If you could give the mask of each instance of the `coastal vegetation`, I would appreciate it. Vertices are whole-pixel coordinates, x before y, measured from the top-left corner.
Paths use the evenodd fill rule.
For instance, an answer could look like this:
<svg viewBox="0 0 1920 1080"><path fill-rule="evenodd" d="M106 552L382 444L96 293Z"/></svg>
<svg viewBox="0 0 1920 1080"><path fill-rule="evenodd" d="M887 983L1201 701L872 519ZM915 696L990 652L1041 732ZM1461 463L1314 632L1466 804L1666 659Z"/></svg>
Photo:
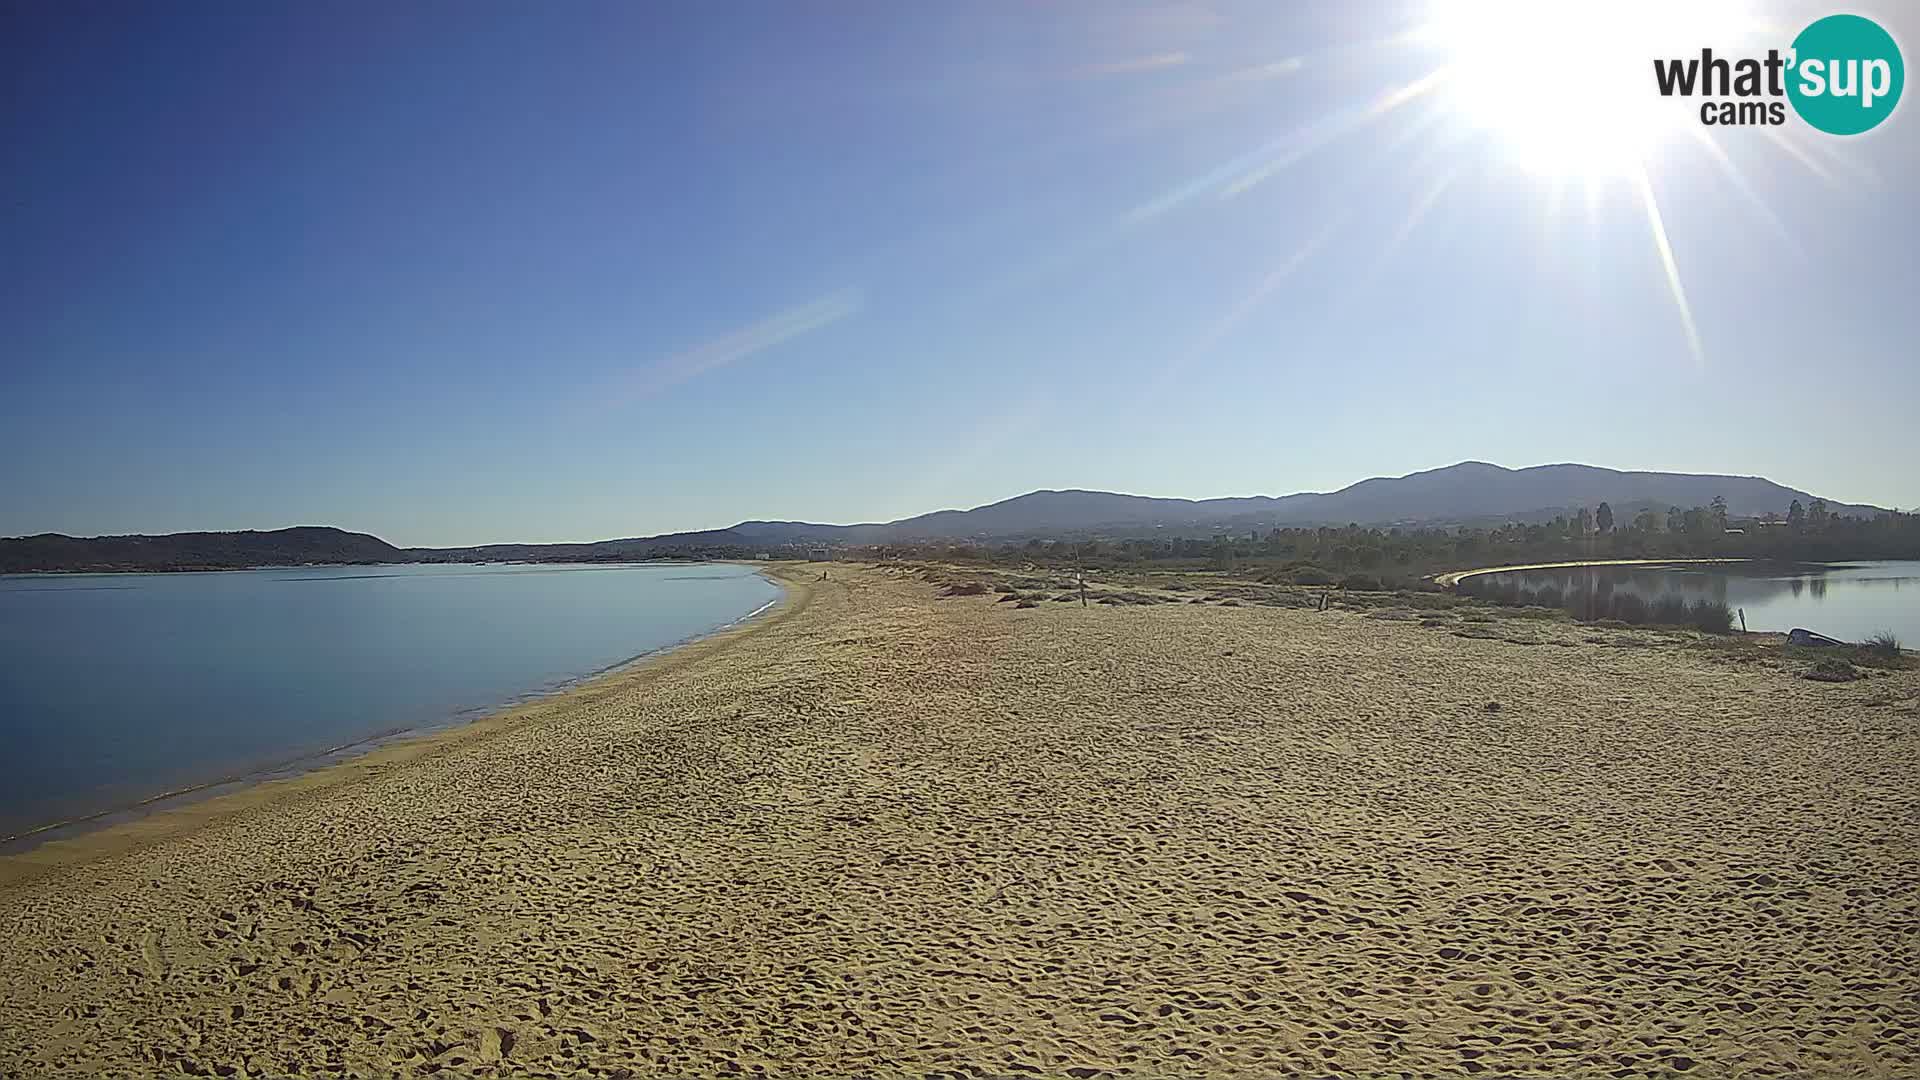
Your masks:
<svg viewBox="0 0 1920 1080"><path fill-rule="evenodd" d="M399 547L372 535L325 528L82 538L52 533L0 539L0 572L211 569L325 563L617 562L675 558L838 557L873 560L905 556L1089 566L1156 564L1222 568L1252 565L1299 585L1373 579L1388 584L1442 570L1570 558L1733 557L1822 561L1920 556L1920 525L1915 517L1862 505L1838 504L1755 477L1622 472L1572 464L1513 470L1467 462L1407 476L1364 480L1335 492L1200 500L1157 498L1092 491L1037 491L967 510L943 510L884 523L845 525L753 520L718 529L572 543L499 543L460 547Z"/></svg>
<svg viewBox="0 0 1920 1080"><path fill-rule="evenodd" d="M182 571L318 563L350 565L409 561L403 551L374 536L326 527L298 527L268 531L200 532L150 536L138 535L79 538L54 533L0 539L0 573L47 571Z"/></svg>
<svg viewBox="0 0 1920 1080"><path fill-rule="evenodd" d="M1571 561L1722 558L1806 562L1920 558L1920 515L1890 512L1867 518L1832 514L1821 499L1803 507L1797 500L1777 514L1732 519L1720 505L1640 510L1629 519L1606 503L1559 514L1544 522L1509 522L1475 526L1361 526L1284 528L1207 536L1103 537L878 545L848 551L857 558L935 558L988 565L1076 566L1099 569L1134 567L1230 570L1288 584L1410 588L1436 572L1477 567Z"/></svg>
<svg viewBox="0 0 1920 1080"><path fill-rule="evenodd" d="M744 544L724 531L582 545L508 546L468 549L400 549L369 535L317 528L82 540L51 535L0 541L0 573L33 570L143 570L232 568L304 563L443 562L482 556L519 561L613 561L672 558L835 558L877 562L915 562L1071 576L1075 572L1205 573L1230 577L1238 588L1269 588L1267 595L1227 597L1241 603L1321 604L1308 591L1338 588L1348 595L1408 595L1440 591L1431 579L1439 572L1489 566L1620 559L1713 558L1815 562L1920 558L1920 515L1888 512L1868 517L1835 513L1819 498L1747 519L1730 516L1724 499L1703 506L1617 509L1605 501L1538 521L1507 521L1474 526L1318 526L1190 535L988 538L860 545ZM1686 627L1717 634L1733 629L1734 615L1723 602L1665 597L1648 599L1597 580L1591 587L1565 589L1487 577L1461 580L1459 593L1486 604L1560 611L1579 621ZM1131 603L1130 597L1092 597L1090 602Z"/></svg>

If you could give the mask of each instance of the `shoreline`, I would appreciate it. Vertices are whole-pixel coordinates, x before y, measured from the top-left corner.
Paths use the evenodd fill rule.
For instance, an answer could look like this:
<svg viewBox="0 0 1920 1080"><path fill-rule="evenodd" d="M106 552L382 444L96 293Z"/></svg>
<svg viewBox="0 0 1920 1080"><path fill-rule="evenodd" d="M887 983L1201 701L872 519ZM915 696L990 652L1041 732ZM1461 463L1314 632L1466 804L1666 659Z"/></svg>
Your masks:
<svg viewBox="0 0 1920 1080"><path fill-rule="evenodd" d="M1497 573L1552 569L1562 569L1601 566L1715 564L1749 563L1759 561L1748 557L1729 558L1687 558L1659 559L1647 558L1600 560L1582 560L1476 568L1462 571L1451 571L1433 575L1434 584L1453 589L1462 579Z"/></svg>
<svg viewBox="0 0 1920 1080"><path fill-rule="evenodd" d="M423 757L435 751L574 704L575 697L596 697L680 652L731 635L742 634L788 613L802 584L777 575L774 564L735 560L706 560L758 566L758 575L780 590L780 595L747 613L705 631L565 680L551 689L527 691L497 705L465 710L433 724L379 732L319 752L297 756L0 837L0 886L23 880L52 868L125 851L196 828L227 813L264 807L278 794L323 789L350 778L332 773L362 765L361 773ZM248 567L233 570L283 569L287 567ZM50 855L41 854L56 845L66 845Z"/></svg>
<svg viewBox="0 0 1920 1080"><path fill-rule="evenodd" d="M424 560L401 562L324 562L254 564L233 566L90 567L86 568L30 569L0 571L0 579L16 577L61 577L159 574L230 573L260 571L335 568L341 569L428 566L551 566L555 567L608 568L661 565L721 563L740 563L753 564L755 560L662 557L655 559L605 561L601 560Z"/></svg>

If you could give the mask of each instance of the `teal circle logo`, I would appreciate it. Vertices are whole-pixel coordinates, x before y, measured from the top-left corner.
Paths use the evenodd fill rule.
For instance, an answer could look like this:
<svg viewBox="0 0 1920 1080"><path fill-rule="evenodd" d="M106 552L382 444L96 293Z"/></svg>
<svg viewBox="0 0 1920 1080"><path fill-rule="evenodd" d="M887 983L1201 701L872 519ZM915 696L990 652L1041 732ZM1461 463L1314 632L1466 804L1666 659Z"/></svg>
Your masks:
<svg viewBox="0 0 1920 1080"><path fill-rule="evenodd" d="M1889 116L1900 99L1904 83L1904 67L1898 46L1887 31L1870 19L1850 14L1838 14L1819 19L1805 28L1792 42L1793 58L1787 93L1795 111L1812 127L1833 135L1856 135L1874 128Z"/></svg>

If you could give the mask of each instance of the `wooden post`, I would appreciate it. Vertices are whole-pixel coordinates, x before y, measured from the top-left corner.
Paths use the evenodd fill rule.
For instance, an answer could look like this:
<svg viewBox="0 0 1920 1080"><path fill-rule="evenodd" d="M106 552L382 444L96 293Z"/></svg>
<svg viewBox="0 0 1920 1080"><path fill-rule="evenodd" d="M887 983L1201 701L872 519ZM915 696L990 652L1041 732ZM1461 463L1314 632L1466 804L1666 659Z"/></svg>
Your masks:
<svg viewBox="0 0 1920 1080"><path fill-rule="evenodd" d="M1086 586L1084 570L1078 574L1078 581L1080 601L1083 608L1087 606Z"/></svg>
<svg viewBox="0 0 1920 1080"><path fill-rule="evenodd" d="M1747 629L1747 625L1744 613L1744 607L1739 609L1739 615L1743 634L1748 632Z"/></svg>

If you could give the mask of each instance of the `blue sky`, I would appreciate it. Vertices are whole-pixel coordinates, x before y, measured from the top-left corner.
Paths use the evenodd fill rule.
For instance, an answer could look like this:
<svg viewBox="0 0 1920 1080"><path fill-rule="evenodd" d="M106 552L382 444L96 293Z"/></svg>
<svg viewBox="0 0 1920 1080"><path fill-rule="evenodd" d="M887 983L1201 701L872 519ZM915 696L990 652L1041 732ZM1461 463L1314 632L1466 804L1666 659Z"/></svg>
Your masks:
<svg viewBox="0 0 1920 1080"><path fill-rule="evenodd" d="M882 520L1060 486L1196 497L1317 490L1467 459L1759 474L1843 501L1920 506L1914 283L1920 103L1904 103L1879 131L1844 141L1799 127L1726 130L1717 141L1743 188L1698 143L1666 140L1646 168L1701 346L1691 346L1636 183L1540 173L1447 93L1417 90L1446 55L1416 34L1429 4L1098 4L15 5L0 15L0 252L0 536L335 524L410 545L590 539L722 526L744 518ZM1904 42L1920 41L1920 18L1891 4L1874 13Z"/></svg>

